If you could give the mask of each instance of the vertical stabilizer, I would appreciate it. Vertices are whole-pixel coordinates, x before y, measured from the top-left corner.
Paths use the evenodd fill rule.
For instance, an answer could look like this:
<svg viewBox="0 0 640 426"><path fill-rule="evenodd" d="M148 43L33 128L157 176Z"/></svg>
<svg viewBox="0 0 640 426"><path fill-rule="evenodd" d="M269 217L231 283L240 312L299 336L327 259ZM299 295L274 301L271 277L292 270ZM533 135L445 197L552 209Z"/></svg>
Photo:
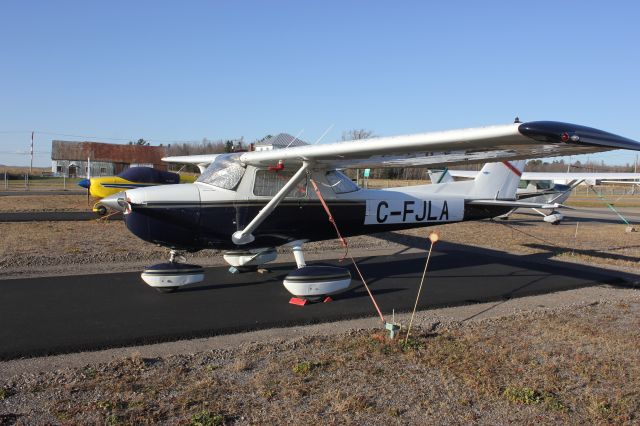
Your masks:
<svg viewBox="0 0 640 426"><path fill-rule="evenodd" d="M516 161L507 161L485 164L474 180L468 196L475 199L515 200L519 182L526 163L525 159Z"/></svg>

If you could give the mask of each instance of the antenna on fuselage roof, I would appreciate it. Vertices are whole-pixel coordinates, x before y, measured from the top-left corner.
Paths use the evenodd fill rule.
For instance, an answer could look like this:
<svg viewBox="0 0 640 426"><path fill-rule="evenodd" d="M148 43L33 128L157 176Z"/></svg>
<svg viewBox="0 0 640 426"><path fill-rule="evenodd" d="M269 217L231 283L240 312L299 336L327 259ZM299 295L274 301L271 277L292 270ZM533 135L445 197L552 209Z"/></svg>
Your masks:
<svg viewBox="0 0 640 426"><path fill-rule="evenodd" d="M318 144L328 133L335 125L336 124L331 124L323 133L314 143L314 144Z"/></svg>
<svg viewBox="0 0 640 426"><path fill-rule="evenodd" d="M304 129L301 129L297 135L293 138L285 148L288 148L294 141L298 140L299 136L304 132Z"/></svg>
<svg viewBox="0 0 640 426"><path fill-rule="evenodd" d="M517 124L522 123L522 122L519 117L520 116L516 116L514 120L514 124Z"/></svg>

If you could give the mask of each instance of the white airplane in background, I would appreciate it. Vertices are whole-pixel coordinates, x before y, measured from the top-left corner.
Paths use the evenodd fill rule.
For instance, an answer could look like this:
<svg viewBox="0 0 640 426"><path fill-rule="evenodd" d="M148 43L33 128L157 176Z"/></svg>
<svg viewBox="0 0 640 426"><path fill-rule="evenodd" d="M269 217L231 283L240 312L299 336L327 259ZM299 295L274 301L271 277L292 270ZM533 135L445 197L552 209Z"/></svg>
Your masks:
<svg viewBox="0 0 640 426"><path fill-rule="evenodd" d="M602 183L620 184L624 185L629 184L636 185L640 184L640 173L594 172L565 172L522 172L521 178L517 192L517 199L535 203L560 204L560 207L567 207L562 205L569 197L574 188L583 183L589 186L593 186ZM481 172L476 171L443 169L445 170L429 171L432 183L440 183L454 181L453 177L474 178ZM547 214L536 208L531 209L543 216L543 221L556 225L560 223L565 217L560 213L555 211ZM506 219L518 209L515 208L499 218Z"/></svg>
<svg viewBox="0 0 640 426"><path fill-rule="evenodd" d="M170 249L169 262L147 268L141 275L145 282L161 291L170 291L204 279L203 268L182 263L182 253L210 249L225 250L224 259L234 267L241 269L255 268L276 258L276 246L291 247L298 267L284 278L285 287L295 296L303 298L319 297L346 290L352 280L347 268L306 265L302 251L304 242L337 238L335 223L344 237L495 217L518 207L555 208L545 203L533 203L516 200L516 192L524 162L510 161L542 157L599 152L614 149L640 150L640 142L588 127L561 122L537 121L496 126L316 145L299 146L275 150L202 156L172 157L164 160L208 166L195 183L132 189L112 201L123 210L127 228L141 239ZM337 169L388 167L447 167L451 165L491 162L471 181L381 189L361 189Z"/></svg>

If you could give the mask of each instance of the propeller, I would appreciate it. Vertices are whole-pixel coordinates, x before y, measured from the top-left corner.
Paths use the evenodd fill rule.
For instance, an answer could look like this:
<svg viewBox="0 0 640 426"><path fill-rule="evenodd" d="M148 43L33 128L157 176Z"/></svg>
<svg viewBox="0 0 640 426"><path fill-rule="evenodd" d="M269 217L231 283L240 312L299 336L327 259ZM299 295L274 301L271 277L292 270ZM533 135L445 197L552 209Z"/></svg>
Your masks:
<svg viewBox="0 0 640 426"><path fill-rule="evenodd" d="M89 178L87 178L79 181L78 184L80 186L87 189L87 204L89 207L90 203L90 190L91 182Z"/></svg>

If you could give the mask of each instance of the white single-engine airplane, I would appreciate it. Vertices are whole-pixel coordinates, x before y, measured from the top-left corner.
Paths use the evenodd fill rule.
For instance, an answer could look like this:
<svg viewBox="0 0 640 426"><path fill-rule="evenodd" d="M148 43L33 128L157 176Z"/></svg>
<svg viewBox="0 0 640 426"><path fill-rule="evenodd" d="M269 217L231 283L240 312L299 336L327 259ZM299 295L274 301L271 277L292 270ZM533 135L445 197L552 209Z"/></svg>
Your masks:
<svg viewBox="0 0 640 426"><path fill-rule="evenodd" d="M301 247L304 242L336 238L336 231L323 206L325 202L342 235L349 236L495 217L517 207L554 208L548 205L516 201L516 190L524 162L508 162L513 160L597 152L613 149L640 150L639 142L592 128L560 122L538 121L497 126L294 147L276 150L203 156L172 157L165 160L201 165L210 164L194 184L179 184L128 190L114 202L121 206L128 229L143 240L170 248L170 261L147 269L141 274L145 282L161 291L172 291L181 286L201 281L204 277L202 267L181 263L180 251L193 252L204 249L225 249L224 260L240 270L259 266L276 258L275 247L286 246L292 249L298 268L285 277L284 286L297 297L308 298L324 296L345 290L351 281L350 272L344 268L305 265ZM491 161L474 180L469 181L376 190L360 188L337 169L384 167L437 167Z"/></svg>

